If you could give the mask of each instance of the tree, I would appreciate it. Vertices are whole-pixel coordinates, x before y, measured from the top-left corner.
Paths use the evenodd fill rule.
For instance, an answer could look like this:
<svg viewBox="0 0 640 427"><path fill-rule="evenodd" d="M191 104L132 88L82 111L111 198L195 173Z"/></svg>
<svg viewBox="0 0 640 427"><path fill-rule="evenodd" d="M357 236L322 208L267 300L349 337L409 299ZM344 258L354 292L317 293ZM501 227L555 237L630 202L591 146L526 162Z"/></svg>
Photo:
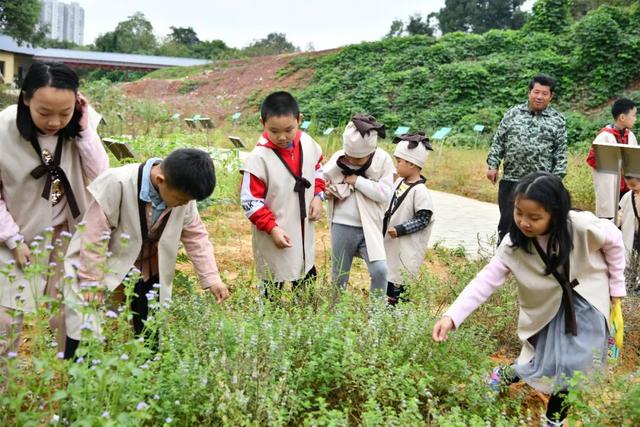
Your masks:
<svg viewBox="0 0 640 427"><path fill-rule="evenodd" d="M14 38L20 45L24 42L29 42L34 45L41 43L45 38L43 29L38 27L37 23L40 15L41 5L39 0L0 0L0 32Z"/></svg>
<svg viewBox="0 0 640 427"><path fill-rule="evenodd" d="M417 13L409 17L409 21L405 28L407 34L412 35L427 35L432 36L434 32L434 28L431 26L430 22L433 15L431 14L429 15L423 20L421 15Z"/></svg>
<svg viewBox="0 0 640 427"><path fill-rule="evenodd" d="M266 36L268 37L255 41L250 45L244 49L247 55L252 56L272 55L293 52L298 50L293 44L286 39L286 35L283 33L271 33Z"/></svg>
<svg viewBox="0 0 640 427"><path fill-rule="evenodd" d="M118 23L114 31L105 33L97 38L95 42L96 47L101 51L110 52L135 53L142 54L153 54L157 44L156 38L153 33L153 26L145 17L141 12L137 12L125 21Z"/></svg>
<svg viewBox="0 0 640 427"><path fill-rule="evenodd" d="M457 31L466 32L471 32L472 28L472 19L475 14L475 5L473 0L445 0L445 6L438 11L437 16L440 30L444 34Z"/></svg>
<svg viewBox="0 0 640 427"><path fill-rule="evenodd" d="M574 20L578 21L584 17L590 10L594 10L605 4L616 6L627 7L631 6L635 3L637 3L637 0L573 0L571 7L571 15Z"/></svg>
<svg viewBox="0 0 640 427"><path fill-rule="evenodd" d="M194 56L191 51L189 47L183 44L174 41L167 37L165 41L156 49L155 54L163 56L186 57L190 57Z"/></svg>
<svg viewBox="0 0 640 427"><path fill-rule="evenodd" d="M520 9L525 0L446 0L444 7L440 9L438 13L433 15L438 18L440 29L443 34L455 31L470 32L480 34L492 29L517 29L522 27L527 19L527 14Z"/></svg>
<svg viewBox="0 0 640 427"><path fill-rule="evenodd" d="M194 58L200 58L216 60L228 58L237 55L237 49L227 46L225 42L221 40L211 40L209 41L201 41L193 46L191 50Z"/></svg>
<svg viewBox="0 0 640 427"><path fill-rule="evenodd" d="M538 0L534 5L532 10L533 14L526 24L526 29L530 31L547 32L557 34L563 32L568 29L571 23L570 11L572 0Z"/></svg>
<svg viewBox="0 0 640 427"><path fill-rule="evenodd" d="M200 42L200 41L195 31L192 27L177 27L171 26L170 28L172 32L169 34L169 38L174 42L180 44L190 47Z"/></svg>
<svg viewBox="0 0 640 427"><path fill-rule="evenodd" d="M475 14L472 21L473 33L481 34L492 29L518 29L523 26L526 21L527 14L519 9L526 0L475 0Z"/></svg>
<svg viewBox="0 0 640 427"><path fill-rule="evenodd" d="M386 34L384 38L390 38L397 37L402 35L404 31L404 24L402 20L396 18L396 19L393 20L388 33Z"/></svg>

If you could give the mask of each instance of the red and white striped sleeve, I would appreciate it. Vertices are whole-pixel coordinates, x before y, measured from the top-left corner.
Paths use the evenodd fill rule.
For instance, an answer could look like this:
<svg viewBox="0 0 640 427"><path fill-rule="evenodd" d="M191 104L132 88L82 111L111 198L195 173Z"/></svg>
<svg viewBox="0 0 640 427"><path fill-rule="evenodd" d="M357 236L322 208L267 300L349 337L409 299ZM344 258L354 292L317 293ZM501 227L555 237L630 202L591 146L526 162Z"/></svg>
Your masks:
<svg viewBox="0 0 640 427"><path fill-rule="evenodd" d="M269 233L277 224L275 216L271 210L265 205L266 187L264 182L254 175L249 172L245 171L243 175L240 198L242 208L247 218L260 230Z"/></svg>
<svg viewBox="0 0 640 427"><path fill-rule="evenodd" d="M326 187L326 183L324 177L324 173L322 163L323 157L321 154L315 167L314 195L324 191Z"/></svg>

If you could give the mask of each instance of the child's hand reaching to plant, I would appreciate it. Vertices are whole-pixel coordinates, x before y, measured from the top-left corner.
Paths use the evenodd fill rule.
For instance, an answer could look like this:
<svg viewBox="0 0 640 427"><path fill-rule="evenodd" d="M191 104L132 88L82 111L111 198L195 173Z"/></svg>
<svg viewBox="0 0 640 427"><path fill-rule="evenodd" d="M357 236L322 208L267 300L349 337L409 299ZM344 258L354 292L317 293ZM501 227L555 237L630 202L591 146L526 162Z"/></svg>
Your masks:
<svg viewBox="0 0 640 427"><path fill-rule="evenodd" d="M447 316L443 316L434 326L433 330L432 337L434 341L439 342L446 341L448 338L448 332L455 329L454 323L451 317Z"/></svg>
<svg viewBox="0 0 640 427"><path fill-rule="evenodd" d="M209 292L216 298L216 303L220 304L229 297L229 291L226 285L221 281L219 281L208 288Z"/></svg>

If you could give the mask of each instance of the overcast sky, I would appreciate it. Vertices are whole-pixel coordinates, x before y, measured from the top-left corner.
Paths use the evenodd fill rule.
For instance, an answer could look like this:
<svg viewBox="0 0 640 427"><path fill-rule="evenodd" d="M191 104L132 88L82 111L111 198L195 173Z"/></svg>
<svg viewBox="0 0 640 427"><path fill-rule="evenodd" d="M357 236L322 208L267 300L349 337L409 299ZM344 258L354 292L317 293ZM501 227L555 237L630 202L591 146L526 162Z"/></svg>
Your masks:
<svg viewBox="0 0 640 427"><path fill-rule="evenodd" d="M317 51L363 41L379 40L387 32L394 18L406 19L410 14L419 13L425 15L438 10L445 4L443 0L226 0L61 0L68 3L72 1L79 3L85 10L85 44L93 43L98 35L113 30L118 23L139 10L153 25L156 36L163 36L170 32L169 27L193 27L201 40L221 39L233 47L242 47L273 32L285 33L293 44L305 50L311 42ZM527 0L528 9L534 0Z"/></svg>

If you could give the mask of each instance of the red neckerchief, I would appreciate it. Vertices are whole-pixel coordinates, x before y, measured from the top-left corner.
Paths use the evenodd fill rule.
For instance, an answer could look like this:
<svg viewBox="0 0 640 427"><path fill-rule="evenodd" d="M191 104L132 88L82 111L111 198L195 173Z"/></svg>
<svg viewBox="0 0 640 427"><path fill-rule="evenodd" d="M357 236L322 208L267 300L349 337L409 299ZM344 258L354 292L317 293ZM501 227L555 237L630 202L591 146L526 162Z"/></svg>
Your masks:
<svg viewBox="0 0 640 427"><path fill-rule="evenodd" d="M630 131L628 128L623 129L622 131L615 128L616 127L610 127L608 126L601 129L599 133L608 133L614 136L618 144L628 144L628 140Z"/></svg>
<svg viewBox="0 0 640 427"><path fill-rule="evenodd" d="M299 129L292 140L293 145L289 147L281 148L271 141L269 139L267 132L263 132L262 137L267 141L261 146L275 150L287 163L293 172L297 175L301 175L302 172L298 160L300 156L300 141L302 133Z"/></svg>

